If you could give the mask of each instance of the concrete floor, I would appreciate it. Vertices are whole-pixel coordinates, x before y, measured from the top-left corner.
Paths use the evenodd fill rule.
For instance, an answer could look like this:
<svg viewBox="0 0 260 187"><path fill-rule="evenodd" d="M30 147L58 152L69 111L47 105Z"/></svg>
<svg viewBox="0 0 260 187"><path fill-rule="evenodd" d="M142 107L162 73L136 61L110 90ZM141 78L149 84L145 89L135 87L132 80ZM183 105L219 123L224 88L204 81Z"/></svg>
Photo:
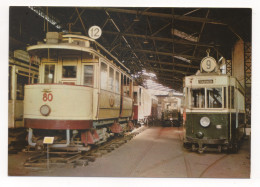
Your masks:
<svg viewBox="0 0 260 187"><path fill-rule="evenodd" d="M95 162L90 162L88 166L75 168L51 168L48 172L46 169L40 170L27 169L22 166L23 162L26 158L25 153L20 153L16 155L9 155L9 175L14 176L77 176L100 177L153 177L196 178L200 177L207 178L250 178L250 160L249 156L250 148L249 140L244 141L238 154L210 153L200 154L188 151L182 147L181 139L183 135L183 132L181 128L171 127L150 127L127 143L111 152L99 158L97 158Z"/></svg>

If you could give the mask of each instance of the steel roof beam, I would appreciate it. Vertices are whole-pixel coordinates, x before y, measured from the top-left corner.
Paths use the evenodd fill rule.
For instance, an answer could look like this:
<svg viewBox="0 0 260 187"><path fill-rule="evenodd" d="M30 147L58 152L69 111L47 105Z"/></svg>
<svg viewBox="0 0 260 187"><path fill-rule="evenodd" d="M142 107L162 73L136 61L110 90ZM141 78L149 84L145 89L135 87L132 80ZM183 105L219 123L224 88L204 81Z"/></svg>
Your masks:
<svg viewBox="0 0 260 187"><path fill-rule="evenodd" d="M170 62L163 62L159 61L161 62L157 61L149 60L145 62L160 64L165 65L169 65L179 67L183 67L195 69L199 69L199 66L192 65L186 64L177 64Z"/></svg>
<svg viewBox="0 0 260 187"><path fill-rule="evenodd" d="M166 42L170 42L178 44L188 45L192 45L196 46L196 45L204 47L211 47L211 48L215 47L215 45L211 45L202 43L195 42L191 42L175 39L169 38L157 37L146 35L141 35L129 33L120 33L108 31L101 31L106 34L116 35L120 34L119 35L130 37L134 37L146 39L155 40Z"/></svg>
<svg viewBox="0 0 260 187"><path fill-rule="evenodd" d="M146 50L138 49L134 49L135 52L149 53L150 55L151 53L154 54L168 56L178 57L178 56L189 59L196 60L200 61L201 59L202 58L191 56L192 55L187 55L176 53L175 54L167 52L162 52L156 51Z"/></svg>
<svg viewBox="0 0 260 187"><path fill-rule="evenodd" d="M158 76L156 77L165 77L172 78L178 81L182 82L183 81L183 77L185 76L180 77L182 76L173 76L172 74L158 73L157 74Z"/></svg>
<svg viewBox="0 0 260 187"><path fill-rule="evenodd" d="M165 72L171 72L183 74L183 75L192 74L191 72L183 71L172 69L168 69L158 68L154 68L154 67L151 69Z"/></svg>
<svg viewBox="0 0 260 187"><path fill-rule="evenodd" d="M186 21L195 22L199 22L203 23L204 22L212 24L223 25L228 25L220 21L212 19L197 17L188 16L178 15L174 15L174 18L172 14L159 13L151 12L146 11L148 12L146 12L142 12L142 15L149 16L157 17L166 18L172 19L173 18L177 20ZM106 11L111 12L115 12L122 13L133 14L135 15L139 12L136 10L125 9L115 8L105 8ZM97 8L88 8L90 9L103 10L104 8L99 7Z"/></svg>

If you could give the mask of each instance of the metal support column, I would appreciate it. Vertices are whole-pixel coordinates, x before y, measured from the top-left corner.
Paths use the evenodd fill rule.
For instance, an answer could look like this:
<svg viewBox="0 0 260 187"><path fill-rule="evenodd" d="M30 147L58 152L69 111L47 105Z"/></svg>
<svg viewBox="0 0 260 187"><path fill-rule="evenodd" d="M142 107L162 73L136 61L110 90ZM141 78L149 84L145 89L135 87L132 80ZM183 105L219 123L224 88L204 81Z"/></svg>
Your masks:
<svg viewBox="0 0 260 187"><path fill-rule="evenodd" d="M231 76L232 74L232 61L230 60L226 60L226 74Z"/></svg>
<svg viewBox="0 0 260 187"><path fill-rule="evenodd" d="M244 63L245 87L245 101L246 119L246 123L247 127L251 127L251 43L249 42L245 42L244 45Z"/></svg>

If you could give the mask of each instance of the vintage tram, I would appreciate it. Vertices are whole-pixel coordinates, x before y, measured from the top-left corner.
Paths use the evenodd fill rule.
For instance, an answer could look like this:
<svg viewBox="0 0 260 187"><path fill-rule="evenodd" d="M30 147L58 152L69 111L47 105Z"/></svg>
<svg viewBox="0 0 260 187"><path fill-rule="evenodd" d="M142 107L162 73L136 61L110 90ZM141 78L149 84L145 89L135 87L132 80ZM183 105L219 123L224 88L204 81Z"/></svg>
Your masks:
<svg viewBox="0 0 260 187"><path fill-rule="evenodd" d="M25 127L29 129L28 136L28 142L30 147L34 147L39 150L43 148L43 138L47 136L54 137L54 143L49 147L52 148L70 151L86 151L90 149L91 145L101 143L107 140L108 137L114 134L119 134L134 127L131 122L133 102L133 81L128 72L129 71L123 64L96 41L80 34L47 32L45 42L39 42L35 45L29 46L27 50L31 56L40 59L39 78L39 83L25 86L24 113L24 121Z"/></svg>
<svg viewBox="0 0 260 187"><path fill-rule="evenodd" d="M134 97L133 116L133 121L135 125L140 126L145 125L143 124L150 125L154 125L157 123L158 117L158 109L157 111L158 105L158 98L150 93L149 89L144 88L143 86L135 85L134 86Z"/></svg>
<svg viewBox="0 0 260 187"><path fill-rule="evenodd" d="M201 153L206 150L217 150L220 152L224 150L235 152L238 150L239 143L245 133L245 112L244 89L235 77L224 74L221 73L216 60L208 55L208 56L202 59L200 70L194 75L185 77L184 84L184 91L185 97L183 118L184 120L185 128L184 147L191 147L192 151L197 151Z"/></svg>
<svg viewBox="0 0 260 187"><path fill-rule="evenodd" d="M37 59L30 59L28 54L26 51L20 50L15 50L14 52L10 53L9 60L9 73L8 78L9 76L8 95L8 128L11 129L17 129L22 128L24 127L23 120L23 110L24 90L24 86L29 83L37 83L38 77L39 65Z"/></svg>
<svg viewBox="0 0 260 187"><path fill-rule="evenodd" d="M23 50L15 50L9 52L9 71L8 78L9 82L8 89L8 149L13 150L22 149L26 144L26 140L25 142L27 132L24 127L23 116L23 110L24 90L24 86L29 83L37 83L38 77L39 66L38 59L34 59L30 58L27 52Z"/></svg>
<svg viewBox="0 0 260 187"><path fill-rule="evenodd" d="M178 127L181 126L181 98L173 96L173 94L170 94L166 96L161 98L161 104L162 108L161 117L161 122L162 126L174 126Z"/></svg>

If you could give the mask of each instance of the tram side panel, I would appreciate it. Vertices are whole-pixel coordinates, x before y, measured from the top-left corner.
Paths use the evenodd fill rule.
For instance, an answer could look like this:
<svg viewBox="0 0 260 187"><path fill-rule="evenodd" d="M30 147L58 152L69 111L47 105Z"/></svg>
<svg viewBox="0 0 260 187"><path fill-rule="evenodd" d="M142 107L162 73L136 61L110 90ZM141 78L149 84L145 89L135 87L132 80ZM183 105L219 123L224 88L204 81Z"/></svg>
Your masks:
<svg viewBox="0 0 260 187"><path fill-rule="evenodd" d="M29 72L31 76L30 79L31 84L32 83L36 83L37 82L38 74L38 64L29 65L29 56L27 52L20 50L16 50L12 53L13 55L14 56L9 58L9 81L8 98L9 96L8 103L8 128L11 129L24 128L23 115L24 92L24 86L29 83ZM31 63L36 63L35 61L31 60Z"/></svg>
<svg viewBox="0 0 260 187"><path fill-rule="evenodd" d="M133 120L138 124L143 124L148 122L148 117L150 117L152 113L152 98L150 94L144 87L140 86L134 86L134 93L135 97L134 99Z"/></svg>

